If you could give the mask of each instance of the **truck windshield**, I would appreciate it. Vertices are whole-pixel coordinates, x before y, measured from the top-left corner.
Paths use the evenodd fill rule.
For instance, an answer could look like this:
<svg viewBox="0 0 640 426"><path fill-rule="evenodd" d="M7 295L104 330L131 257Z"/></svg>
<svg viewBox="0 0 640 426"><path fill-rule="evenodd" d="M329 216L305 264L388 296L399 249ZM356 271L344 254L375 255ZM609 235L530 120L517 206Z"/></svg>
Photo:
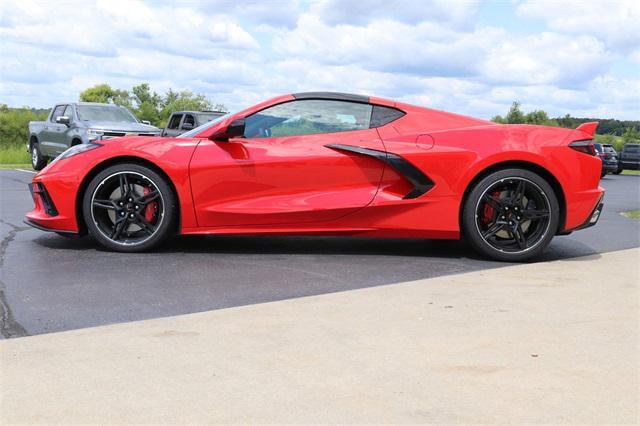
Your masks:
<svg viewBox="0 0 640 426"><path fill-rule="evenodd" d="M79 119L85 121L100 121L123 122L130 122L135 123L139 121L127 110L121 107L115 106L85 105L77 105L77 111Z"/></svg>

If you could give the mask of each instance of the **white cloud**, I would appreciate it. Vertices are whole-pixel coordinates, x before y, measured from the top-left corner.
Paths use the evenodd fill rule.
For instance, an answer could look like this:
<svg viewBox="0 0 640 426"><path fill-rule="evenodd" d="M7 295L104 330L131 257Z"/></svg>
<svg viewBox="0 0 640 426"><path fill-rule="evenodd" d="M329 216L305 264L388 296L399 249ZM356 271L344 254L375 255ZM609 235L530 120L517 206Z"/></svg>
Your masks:
<svg viewBox="0 0 640 426"><path fill-rule="evenodd" d="M358 64L369 70L376 70L424 75L455 76L475 74L478 66L487 47L499 41L504 35L502 31L490 28L483 28L471 33L454 31L438 23L426 21L414 25L386 19L376 19L363 26L344 24L332 26L325 23L317 16L310 14L303 14L300 18L295 29L281 33L274 38L273 46L276 51L284 55L315 60L320 63L333 65L346 64Z"/></svg>
<svg viewBox="0 0 640 426"><path fill-rule="evenodd" d="M502 42L489 49L482 67L482 73L492 81L501 83L524 84L556 84L567 87L583 85L607 70L612 60L611 56L606 50L602 42L591 36L583 36L573 37L552 33L543 33L524 37L513 37Z"/></svg>
<svg viewBox="0 0 640 426"><path fill-rule="evenodd" d="M426 21L439 22L458 29L475 25L474 19L477 15L480 2L476 0L453 1L447 0L373 0L330 0L314 3L310 9L311 13L317 16L329 25L342 24L363 25L372 20L385 19L415 24Z"/></svg>
<svg viewBox="0 0 640 426"><path fill-rule="evenodd" d="M513 6L522 20L540 19L548 25L544 32L514 31L481 23L480 2L386 0L350 1L290 0L237 2L230 0L141 1L47 2L43 0L0 1L0 103L46 107L55 102L77 98L80 91L94 84L105 82L117 88L129 88L142 82L149 82L153 90L193 90L235 109L278 94L314 90L330 90L376 95L487 118L498 113L504 114L513 100L520 100L526 109L544 109L553 115L605 114L621 118L638 118L639 77L629 70L639 62L637 34L619 7L611 17L589 4L573 11L574 3L553 15L531 2ZM597 25L583 21L598 14L602 14Z"/></svg>
<svg viewBox="0 0 640 426"><path fill-rule="evenodd" d="M521 17L539 18L543 19L551 29L558 32L572 34L586 34L594 36L604 41L609 48L626 53L640 46L640 32L638 28L640 21L640 2L635 0L598 1L566 0L561 2L549 0L528 0L518 6L518 12Z"/></svg>

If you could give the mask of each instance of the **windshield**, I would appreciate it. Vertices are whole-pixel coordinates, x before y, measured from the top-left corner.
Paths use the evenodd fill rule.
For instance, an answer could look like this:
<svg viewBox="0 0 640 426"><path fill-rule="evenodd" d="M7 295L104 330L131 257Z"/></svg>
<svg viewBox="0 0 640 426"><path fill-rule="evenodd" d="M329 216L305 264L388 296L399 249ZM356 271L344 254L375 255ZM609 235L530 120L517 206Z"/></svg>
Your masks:
<svg viewBox="0 0 640 426"><path fill-rule="evenodd" d="M115 106L87 105L77 105L77 111L79 119L85 121L99 121L122 122L138 123L137 119L127 110L121 107Z"/></svg>
<svg viewBox="0 0 640 426"><path fill-rule="evenodd" d="M203 131L213 126L223 120L229 114L225 114L212 120L187 132L183 133L176 137L181 138L191 138Z"/></svg>

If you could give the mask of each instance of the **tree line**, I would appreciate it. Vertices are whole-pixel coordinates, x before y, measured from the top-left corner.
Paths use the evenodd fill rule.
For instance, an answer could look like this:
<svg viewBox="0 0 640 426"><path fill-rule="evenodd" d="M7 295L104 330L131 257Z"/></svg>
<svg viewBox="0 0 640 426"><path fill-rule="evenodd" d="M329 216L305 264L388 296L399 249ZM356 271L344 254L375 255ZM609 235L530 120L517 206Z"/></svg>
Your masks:
<svg viewBox="0 0 640 426"><path fill-rule="evenodd" d="M594 121L598 121L599 123L596 134L595 140L601 143L607 143L613 145L618 152L625 143L640 143L640 121L590 118L577 118L567 114L563 117L550 118L546 112L542 110L536 110L526 113L521 110L521 104L515 100L505 116L498 115L494 116L491 120L498 123L507 124L523 124L544 125L571 128L575 128L582 123Z"/></svg>

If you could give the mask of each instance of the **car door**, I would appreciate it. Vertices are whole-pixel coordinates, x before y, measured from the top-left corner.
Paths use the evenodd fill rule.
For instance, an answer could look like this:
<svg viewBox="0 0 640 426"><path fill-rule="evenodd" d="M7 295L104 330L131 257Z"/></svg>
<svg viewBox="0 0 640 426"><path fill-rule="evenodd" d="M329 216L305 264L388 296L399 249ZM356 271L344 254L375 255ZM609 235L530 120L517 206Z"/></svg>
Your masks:
<svg viewBox="0 0 640 426"><path fill-rule="evenodd" d="M245 118L245 137L232 139L226 142L203 140L195 150L190 166L193 194L198 224L204 227L262 225L293 225L314 222L318 223L334 220L364 208L373 200L378 189L385 163L373 157L335 148L338 146L349 146L367 149L384 154L384 147L376 130L370 128L371 104L329 100L296 100L275 105Z"/></svg>
<svg viewBox="0 0 640 426"><path fill-rule="evenodd" d="M173 137L178 136L181 132L179 129L184 114L173 114L170 118L161 136Z"/></svg>
<svg viewBox="0 0 640 426"><path fill-rule="evenodd" d="M55 151L56 156L60 154L70 147L71 139L69 135L75 119L75 116L72 105L66 105L62 117L67 117L69 120L69 126L61 123L55 123L55 127L52 136L52 146Z"/></svg>
<svg viewBox="0 0 640 426"><path fill-rule="evenodd" d="M63 116L66 105L56 105L53 110L48 120L44 122L43 129L39 136L39 143L42 154L46 156L56 156L59 152L59 140L60 126L67 127L56 122L58 117Z"/></svg>

